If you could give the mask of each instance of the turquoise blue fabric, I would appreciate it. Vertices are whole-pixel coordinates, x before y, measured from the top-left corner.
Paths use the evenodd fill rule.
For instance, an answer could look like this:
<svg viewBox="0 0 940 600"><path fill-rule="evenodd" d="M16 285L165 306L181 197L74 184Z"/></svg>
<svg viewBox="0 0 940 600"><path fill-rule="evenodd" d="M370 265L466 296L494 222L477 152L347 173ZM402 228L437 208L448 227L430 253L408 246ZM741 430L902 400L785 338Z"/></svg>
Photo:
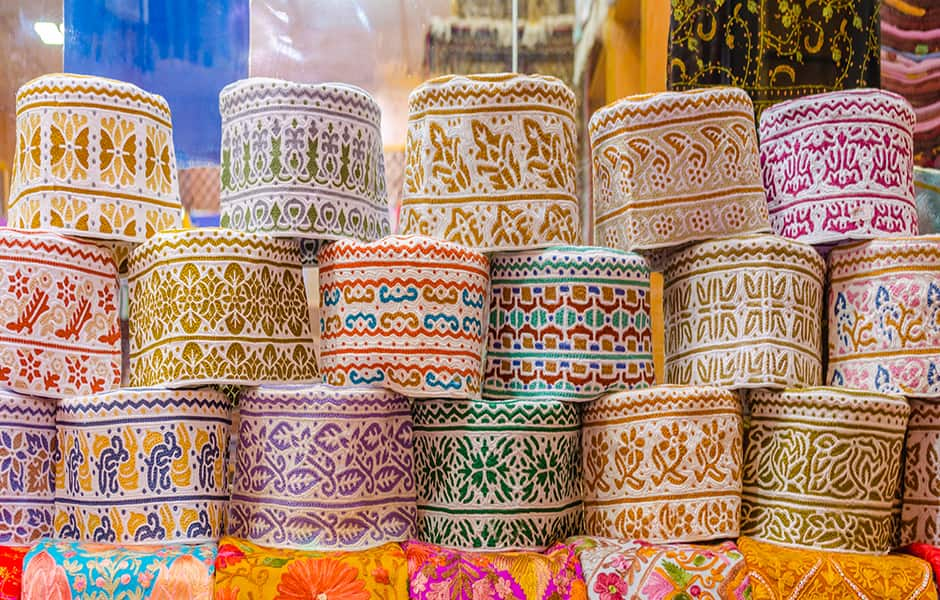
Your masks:
<svg viewBox="0 0 940 600"><path fill-rule="evenodd" d="M147 599L160 600L184 597L211 597L218 544L145 546L133 547L44 539L32 548L24 559L22 590L22 600L48 598L80 600L121 599L143 600Z"/></svg>

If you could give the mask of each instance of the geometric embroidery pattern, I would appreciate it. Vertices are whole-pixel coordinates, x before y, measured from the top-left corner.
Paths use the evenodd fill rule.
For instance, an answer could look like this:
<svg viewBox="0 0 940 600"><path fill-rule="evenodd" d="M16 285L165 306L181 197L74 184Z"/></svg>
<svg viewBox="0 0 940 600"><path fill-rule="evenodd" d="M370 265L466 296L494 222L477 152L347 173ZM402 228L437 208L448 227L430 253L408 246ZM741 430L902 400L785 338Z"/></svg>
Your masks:
<svg viewBox="0 0 940 600"><path fill-rule="evenodd" d="M554 542L579 532L581 528L580 421L577 405L558 401L513 400L504 402L437 400L416 400L413 407L415 439L415 471L418 501L418 540L455 548L520 549L543 550Z"/></svg>
<svg viewBox="0 0 940 600"><path fill-rule="evenodd" d="M54 459L56 430L55 424L56 400L25 396L6 391L0 391L0 545L29 545L41 538L51 536L54 511L55 483Z"/></svg>
<svg viewBox="0 0 940 600"><path fill-rule="evenodd" d="M913 184L913 134L915 115L911 105L898 95L880 90L868 89L828 93L783 102L767 109L760 118L760 157L772 228L780 235L810 244L831 243L851 239L918 234L918 225Z"/></svg>
<svg viewBox="0 0 940 600"><path fill-rule="evenodd" d="M111 252L94 243L43 231L24 231L5 228L0 230L0 378L0 386L26 394L59 398L110 390L121 384L121 337L118 315L118 272Z"/></svg>
<svg viewBox="0 0 940 600"><path fill-rule="evenodd" d="M351 550L378 546L391 541L403 541L414 536L416 509L411 410L407 399L385 389L364 387L334 387L323 384L308 386L262 387L246 390L239 399L240 426L229 527L229 534L269 546Z"/></svg>
<svg viewBox="0 0 940 600"><path fill-rule="evenodd" d="M934 399L940 395L940 235L899 238L888 238L839 246L830 255L828 319L829 325L829 357L828 380L831 385Z"/></svg>
<svg viewBox="0 0 940 600"><path fill-rule="evenodd" d="M667 383L686 385L717 385L734 389L818 385L822 382L821 325L823 284L825 275L825 262L811 246L773 235L751 235L708 241L677 252L669 258L664 269L663 309L665 317L665 369Z"/></svg>
<svg viewBox="0 0 940 600"><path fill-rule="evenodd" d="M226 480L229 436L231 424L229 400L222 393L210 388L191 390L127 389L90 396L77 396L59 401L57 418L59 451L56 472L56 509L55 528L57 537L81 541L110 543L201 542L217 540L223 534L225 510L228 500Z"/></svg>
<svg viewBox="0 0 940 600"><path fill-rule="evenodd" d="M582 444L585 531L588 535L644 540L655 543L674 541L700 541L738 536L741 499L742 455L741 403L733 392L717 388L702 387L658 386L653 388L614 393L586 405L583 414Z"/></svg>
<svg viewBox="0 0 940 600"><path fill-rule="evenodd" d="M741 521L741 535L790 546L864 553L885 553L893 547L896 526L894 508L899 493L902 451L910 408L903 397L836 388L806 388L781 392L753 391L749 394L751 416L744 449L744 490Z"/></svg>
<svg viewBox="0 0 940 600"><path fill-rule="evenodd" d="M769 231L766 199L760 181L757 137L751 101L743 90L729 88L686 91L628 97L597 111L590 120L590 129L594 184L594 228L596 241L604 246L635 251L679 246L690 242L735 234Z"/></svg>
<svg viewBox="0 0 940 600"><path fill-rule="evenodd" d="M453 243L420 236L391 236L370 244L348 239L328 244L318 255L321 302L321 365L324 381L333 385L378 385L412 397L443 396L454 398L479 397L483 369L484 323L489 277L489 261L483 253Z"/></svg>
<svg viewBox="0 0 940 600"><path fill-rule="evenodd" d="M409 98L409 121L405 149L405 170L400 223L400 231L405 234L420 234L456 242L486 253L580 243L579 203L576 194L576 96L556 77L509 74L464 75L435 78L414 89Z"/></svg>
<svg viewBox="0 0 940 600"><path fill-rule="evenodd" d="M351 237L363 241L373 241L390 233L380 126L381 111L370 95L358 88L343 84L302 84L266 78L251 78L230 84L220 92L220 111L222 115L221 226L240 230L264 232L279 236L329 240Z"/></svg>
<svg viewBox="0 0 940 600"><path fill-rule="evenodd" d="M12 227L50 230L97 239L141 243L159 231L180 227L182 218L169 107L163 98L122 81L78 75L56 74L34 79L21 87L17 95L17 138L8 219Z"/></svg>
<svg viewBox="0 0 940 600"><path fill-rule="evenodd" d="M164 232L134 250L129 259L129 289L130 381L133 386L163 385L177 387L216 384L248 385L313 381L317 371L309 311L297 242L277 239L267 235L211 228Z"/></svg>
<svg viewBox="0 0 940 600"><path fill-rule="evenodd" d="M606 392L652 385L654 379L649 298L649 268L640 256L615 250L584 247L555 247L545 250L496 255L491 258L491 284L488 341L483 396L492 400L515 399L589 401Z"/></svg>

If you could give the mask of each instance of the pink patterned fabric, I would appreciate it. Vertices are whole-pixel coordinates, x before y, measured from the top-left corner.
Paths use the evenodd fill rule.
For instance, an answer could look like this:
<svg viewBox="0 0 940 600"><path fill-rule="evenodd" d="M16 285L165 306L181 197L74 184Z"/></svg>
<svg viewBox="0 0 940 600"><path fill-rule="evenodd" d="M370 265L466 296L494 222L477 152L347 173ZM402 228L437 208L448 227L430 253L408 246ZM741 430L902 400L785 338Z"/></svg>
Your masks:
<svg viewBox="0 0 940 600"><path fill-rule="evenodd" d="M856 239L916 234L918 230L913 184L913 134L916 114L908 102L896 94L874 89L862 89L821 94L781 103L764 111L760 121L760 150L763 181L767 194L771 224L777 234L812 244L820 244Z"/></svg>
<svg viewBox="0 0 940 600"><path fill-rule="evenodd" d="M654 544L640 540L621 540L581 536L567 539L577 553L585 575L589 600L748 600L752 598L750 581L743 555L732 541L706 545L678 543Z"/></svg>
<svg viewBox="0 0 940 600"><path fill-rule="evenodd" d="M889 238L840 246L832 250L829 259L829 279L830 283L828 317L829 337L828 385L931 399L940 398L940 234L903 238Z"/></svg>
<svg viewBox="0 0 940 600"><path fill-rule="evenodd" d="M490 552L476 552L453 550L422 542L412 541L404 545L409 568L410 596L411 600L587 600L587 592L581 565L572 547L559 543L542 553L518 551Z"/></svg>

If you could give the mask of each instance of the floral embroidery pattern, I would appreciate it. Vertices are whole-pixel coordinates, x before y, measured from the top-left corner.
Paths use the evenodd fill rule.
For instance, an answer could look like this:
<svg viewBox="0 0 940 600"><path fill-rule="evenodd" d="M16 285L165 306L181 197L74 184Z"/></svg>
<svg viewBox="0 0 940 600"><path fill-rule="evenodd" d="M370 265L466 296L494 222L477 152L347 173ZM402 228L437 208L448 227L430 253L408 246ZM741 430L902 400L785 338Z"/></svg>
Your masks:
<svg viewBox="0 0 940 600"><path fill-rule="evenodd" d="M904 598L914 600L936 600L937 590L933 583L931 566L926 562L913 557L900 555L874 556L852 553L843 553L820 550L796 549L742 537L738 541L738 546L745 559L753 591L751 596L752 600L812 600L820 598L834 598L856 600L875 598Z"/></svg>
<svg viewBox="0 0 940 600"><path fill-rule="evenodd" d="M733 537L738 534L742 469L742 428L740 403L733 393L718 388L658 386L649 389L619 392L605 396L587 405L583 413L582 445L585 532L594 535L632 539L639 538L654 542L693 541Z"/></svg>
<svg viewBox="0 0 940 600"><path fill-rule="evenodd" d="M829 363L828 380L831 385L901 394L911 397L935 398L940 392L940 235L901 238L883 238L875 241L844 245L834 249L830 255L829 328Z"/></svg>
<svg viewBox="0 0 940 600"><path fill-rule="evenodd" d="M741 515L741 533L755 539L794 546L865 553L887 553L894 545L896 516L892 508L899 491L902 453L910 408L904 398L854 390L827 388L805 388L780 392L752 391L747 398L751 413L744 454L744 491Z"/></svg>
<svg viewBox="0 0 940 600"><path fill-rule="evenodd" d="M11 226L34 229L48 229L100 239L139 243L161 230L177 228L181 225L182 212L179 196L169 108L162 97L148 93L130 84L114 80L76 75L58 74L40 77L22 86L17 95L17 146L8 217Z"/></svg>
<svg viewBox="0 0 940 600"><path fill-rule="evenodd" d="M305 549L350 549L366 548L414 537L416 512L411 413L407 399L390 391L368 387L335 387L317 383L311 386L261 387L244 391L239 399L240 425L233 492L229 508L229 533L258 543L279 547L301 547Z"/></svg>
<svg viewBox="0 0 940 600"><path fill-rule="evenodd" d="M571 548L562 544L556 544L543 553L525 552L475 552L451 550L423 542L412 541L405 545L410 581L410 599L419 600L586 600L587 596L581 566Z"/></svg>
<svg viewBox="0 0 940 600"><path fill-rule="evenodd" d="M0 386L27 394L52 397L65 397L108 390L118 386L121 380L121 356L117 304L118 289L117 269L110 251L95 244L46 232L5 229L0 232L0 247L4 251L0 263L0 330L7 341L0 341Z"/></svg>
<svg viewBox="0 0 940 600"><path fill-rule="evenodd" d="M594 230L597 243L624 250L645 250L678 246L689 242L737 234L769 231L767 205L760 179L757 136L750 99L742 90L722 88L635 96L623 99L595 112L589 124L594 185Z"/></svg>
<svg viewBox="0 0 940 600"><path fill-rule="evenodd" d="M56 411L54 400L19 395L11 392L0 391L0 544L29 544L52 534L52 522L54 511L55 483L54 461L56 429L55 421Z"/></svg>
<svg viewBox="0 0 940 600"><path fill-rule="evenodd" d="M421 400L414 403L415 470L418 500L418 537L423 540L456 548L541 549L578 531L581 524L580 419L576 405L550 400L539 401L519 400L500 402L441 400Z"/></svg>
<svg viewBox="0 0 940 600"><path fill-rule="evenodd" d="M672 0L668 66L668 87L673 90L687 90L713 85L741 87L752 97L758 115L774 103L800 96L853 88L880 87L880 38L879 1L847 2L840 0L717 0L704 4L695 0Z"/></svg>
<svg viewBox="0 0 940 600"><path fill-rule="evenodd" d="M403 550L396 544L388 544L367 550L325 552L264 548L234 537L222 537L216 562L215 599L251 598L256 600L405 600L408 596L408 569Z"/></svg>
<svg viewBox="0 0 940 600"><path fill-rule="evenodd" d="M22 600L101 600L107 598L162 600L212 600L212 588L216 554L216 544L143 546L127 547L112 545L49 540L41 540L24 558L22 593Z"/></svg>
<svg viewBox="0 0 940 600"><path fill-rule="evenodd" d="M600 538L576 537L568 540L576 552L583 568L589 596L592 600L631 600L639 598L646 600L749 600L751 596L750 581L743 556L732 541L714 545L695 545L678 543L654 544L644 541L628 541Z"/></svg>
<svg viewBox="0 0 940 600"><path fill-rule="evenodd" d="M134 250L129 259L129 283L130 383L135 386L170 385L179 387L206 384L244 384L306 382L317 376L308 306L297 244L289 240L277 240L269 236L222 229L205 229L165 232Z"/></svg>
<svg viewBox="0 0 940 600"><path fill-rule="evenodd" d="M279 600L303 600L320 597L339 600L369 600L370 596L365 587L365 582L358 578L358 569L328 558L308 558L291 562L285 571L277 588Z"/></svg>
<svg viewBox="0 0 940 600"><path fill-rule="evenodd" d="M561 81L551 77L502 74L450 76L433 79L414 90L409 99L409 122L405 152L405 171L401 215L401 232L447 239L486 252L576 243L580 242L580 219L575 187L576 127L574 118L576 97Z"/></svg>

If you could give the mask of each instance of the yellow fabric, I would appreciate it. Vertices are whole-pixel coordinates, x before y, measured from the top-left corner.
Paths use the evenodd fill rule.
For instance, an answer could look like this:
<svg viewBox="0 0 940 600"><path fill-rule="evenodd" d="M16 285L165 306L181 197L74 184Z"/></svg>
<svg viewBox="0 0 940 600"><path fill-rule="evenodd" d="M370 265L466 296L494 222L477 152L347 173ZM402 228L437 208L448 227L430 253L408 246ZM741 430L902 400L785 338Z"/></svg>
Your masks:
<svg viewBox="0 0 940 600"><path fill-rule="evenodd" d="M752 588L751 600L843 600L856 599L937 600L930 564L917 558L902 555L876 556L789 548L743 537L738 540L738 547L747 562Z"/></svg>
<svg viewBox="0 0 940 600"><path fill-rule="evenodd" d="M216 564L215 600L302 600L321 597L340 600L408 600L408 568L404 553L399 545L393 543L362 551L322 552L265 548L234 537L222 537Z"/></svg>

